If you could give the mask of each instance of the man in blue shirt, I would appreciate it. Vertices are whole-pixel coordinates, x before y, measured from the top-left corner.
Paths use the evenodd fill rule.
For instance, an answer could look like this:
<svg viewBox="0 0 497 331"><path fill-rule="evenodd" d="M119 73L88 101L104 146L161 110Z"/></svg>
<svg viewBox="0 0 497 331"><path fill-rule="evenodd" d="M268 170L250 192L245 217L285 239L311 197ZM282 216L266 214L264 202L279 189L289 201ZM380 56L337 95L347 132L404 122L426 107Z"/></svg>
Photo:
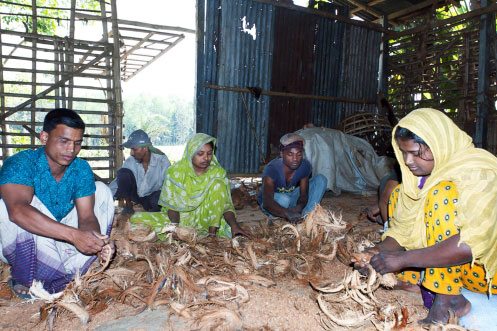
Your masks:
<svg viewBox="0 0 497 331"><path fill-rule="evenodd" d="M108 236L110 232L114 214L113 198L109 189L104 183L95 183L92 171L88 163L76 157L81 149L85 124L77 113L68 109L56 109L49 112L45 117L40 139L44 146L35 150L24 150L8 158L0 171L0 252L0 259L10 264L12 277L9 283L14 292L21 297L27 297L28 290L34 280L41 281L48 292L59 292L72 280L76 273L85 273L97 255L104 259L110 258L113 252L113 245L109 243Z"/></svg>
<svg viewBox="0 0 497 331"><path fill-rule="evenodd" d="M263 171L262 180L263 185L261 192L258 197L259 204L264 212L274 217L281 217L292 223L298 223L320 202L327 188L327 180L325 176L317 174L311 178L312 168L310 162L304 158L304 139L299 135L294 133L290 133L283 136L280 140L280 158L275 159L268 163Z"/></svg>

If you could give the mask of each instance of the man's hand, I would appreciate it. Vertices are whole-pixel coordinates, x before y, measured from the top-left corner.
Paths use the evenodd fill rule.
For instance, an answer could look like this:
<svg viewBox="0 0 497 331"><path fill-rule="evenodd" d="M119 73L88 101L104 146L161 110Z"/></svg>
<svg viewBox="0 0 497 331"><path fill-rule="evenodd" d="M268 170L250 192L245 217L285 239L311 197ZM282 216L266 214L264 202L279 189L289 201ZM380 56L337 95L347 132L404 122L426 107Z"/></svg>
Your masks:
<svg viewBox="0 0 497 331"><path fill-rule="evenodd" d="M406 252L404 251L383 251L371 257L370 263L373 268L382 275L387 273L391 273L398 272L409 266L405 264L406 260L405 256Z"/></svg>
<svg viewBox="0 0 497 331"><path fill-rule="evenodd" d="M114 241L111 241L103 247L101 251L97 254L99 259L100 263L103 264L107 263L111 259L115 252L115 246Z"/></svg>
<svg viewBox="0 0 497 331"><path fill-rule="evenodd" d="M289 222L295 224L300 223L302 220L302 214L299 212L298 212L291 208L290 208L286 210L285 211L285 219Z"/></svg>
<svg viewBox="0 0 497 331"><path fill-rule="evenodd" d="M75 234L73 238L72 244L82 253L88 255L94 255L102 251L102 249L105 245L109 243L108 237L100 234L95 231L87 231L79 230L75 229Z"/></svg>

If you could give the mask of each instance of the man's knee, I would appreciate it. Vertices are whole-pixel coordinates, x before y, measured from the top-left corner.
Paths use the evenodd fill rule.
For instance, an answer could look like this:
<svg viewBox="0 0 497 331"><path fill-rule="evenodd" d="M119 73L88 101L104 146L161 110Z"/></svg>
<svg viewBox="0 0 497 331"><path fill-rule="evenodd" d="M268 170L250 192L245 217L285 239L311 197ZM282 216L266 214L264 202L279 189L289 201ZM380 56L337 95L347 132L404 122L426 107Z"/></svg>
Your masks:
<svg viewBox="0 0 497 331"><path fill-rule="evenodd" d="M123 182L136 181L135 177L133 173L130 169L126 168L122 168L117 171L116 177L118 181L119 182Z"/></svg>
<svg viewBox="0 0 497 331"><path fill-rule="evenodd" d="M109 200L107 199L113 200L112 196L112 192L108 186L102 182L98 181L96 183L95 181L96 188L95 197L96 201L98 199L103 200Z"/></svg>
<svg viewBox="0 0 497 331"><path fill-rule="evenodd" d="M102 232L108 232L113 220L114 212L115 208L112 193L109 187L102 182L95 182L96 187L95 198L95 206L94 211L101 226ZM105 229L102 228L104 225Z"/></svg>
<svg viewBox="0 0 497 331"><path fill-rule="evenodd" d="M289 208L292 201L291 197L287 194L279 193L275 193L274 196L274 201L284 208Z"/></svg>
<svg viewBox="0 0 497 331"><path fill-rule="evenodd" d="M327 186L327 179L324 175L320 174L315 175L317 176L312 177L313 184L318 188L323 189L325 190Z"/></svg>

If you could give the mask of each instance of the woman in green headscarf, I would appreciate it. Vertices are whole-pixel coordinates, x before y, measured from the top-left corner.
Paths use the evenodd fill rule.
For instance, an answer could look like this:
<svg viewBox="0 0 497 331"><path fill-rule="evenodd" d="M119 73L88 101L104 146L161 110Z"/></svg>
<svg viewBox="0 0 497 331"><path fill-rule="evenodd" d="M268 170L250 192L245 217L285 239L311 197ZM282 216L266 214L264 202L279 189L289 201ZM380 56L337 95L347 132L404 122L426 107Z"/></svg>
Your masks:
<svg viewBox="0 0 497 331"><path fill-rule="evenodd" d="M159 233L165 224L170 222L194 228L199 232L215 236L217 232L219 236L228 237L247 234L237 223L231 198L229 182L226 175L226 171L222 168L214 154L216 139L206 134L196 133L188 142L181 160L168 168L167 175L162 187L159 203L163 207L161 213L137 213L131 218L131 222L141 222L149 225Z"/></svg>

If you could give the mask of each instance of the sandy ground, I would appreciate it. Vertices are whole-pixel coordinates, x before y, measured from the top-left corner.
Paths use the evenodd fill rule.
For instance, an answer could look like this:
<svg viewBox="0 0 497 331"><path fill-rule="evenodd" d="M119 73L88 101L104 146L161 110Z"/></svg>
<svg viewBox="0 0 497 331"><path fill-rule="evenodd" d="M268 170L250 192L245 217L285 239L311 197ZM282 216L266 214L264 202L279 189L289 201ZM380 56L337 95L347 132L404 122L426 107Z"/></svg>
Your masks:
<svg viewBox="0 0 497 331"><path fill-rule="evenodd" d="M267 288L255 285L247 287L250 297L249 301L237 306L243 322L243 329L250 330L318 330L323 329L323 325L320 321L323 315L316 302L316 293L306 280L287 277L277 279L276 286ZM40 308L44 305L39 302L24 302L12 297L6 283L8 276L8 269L4 264L0 279L0 330L48 330L47 321L40 322ZM380 226L359 218L362 209L374 203L376 197L355 195L344 193L338 197L326 196L322 204L326 208L341 212L345 221L354 225L354 231L361 231L365 233L380 231ZM107 303L106 309L93 316L88 324L83 325L68 312L59 312L54 323L54 330L94 330L122 317L132 316L139 313L139 309L114 301ZM408 312L408 329L419 329L415 322L425 316L427 312L423 307L420 296L409 292L378 289L375 294L382 303L391 303L406 307ZM324 277L331 282L339 282L350 268L335 260L325 265ZM263 220L265 216L256 208L248 206L238 212L238 218L242 223ZM160 328L165 330L172 329L183 329L185 325L170 323ZM366 323L361 329L368 330L376 330L372 323ZM141 329L145 330L149 329L144 325ZM344 310L350 307L338 307Z"/></svg>

